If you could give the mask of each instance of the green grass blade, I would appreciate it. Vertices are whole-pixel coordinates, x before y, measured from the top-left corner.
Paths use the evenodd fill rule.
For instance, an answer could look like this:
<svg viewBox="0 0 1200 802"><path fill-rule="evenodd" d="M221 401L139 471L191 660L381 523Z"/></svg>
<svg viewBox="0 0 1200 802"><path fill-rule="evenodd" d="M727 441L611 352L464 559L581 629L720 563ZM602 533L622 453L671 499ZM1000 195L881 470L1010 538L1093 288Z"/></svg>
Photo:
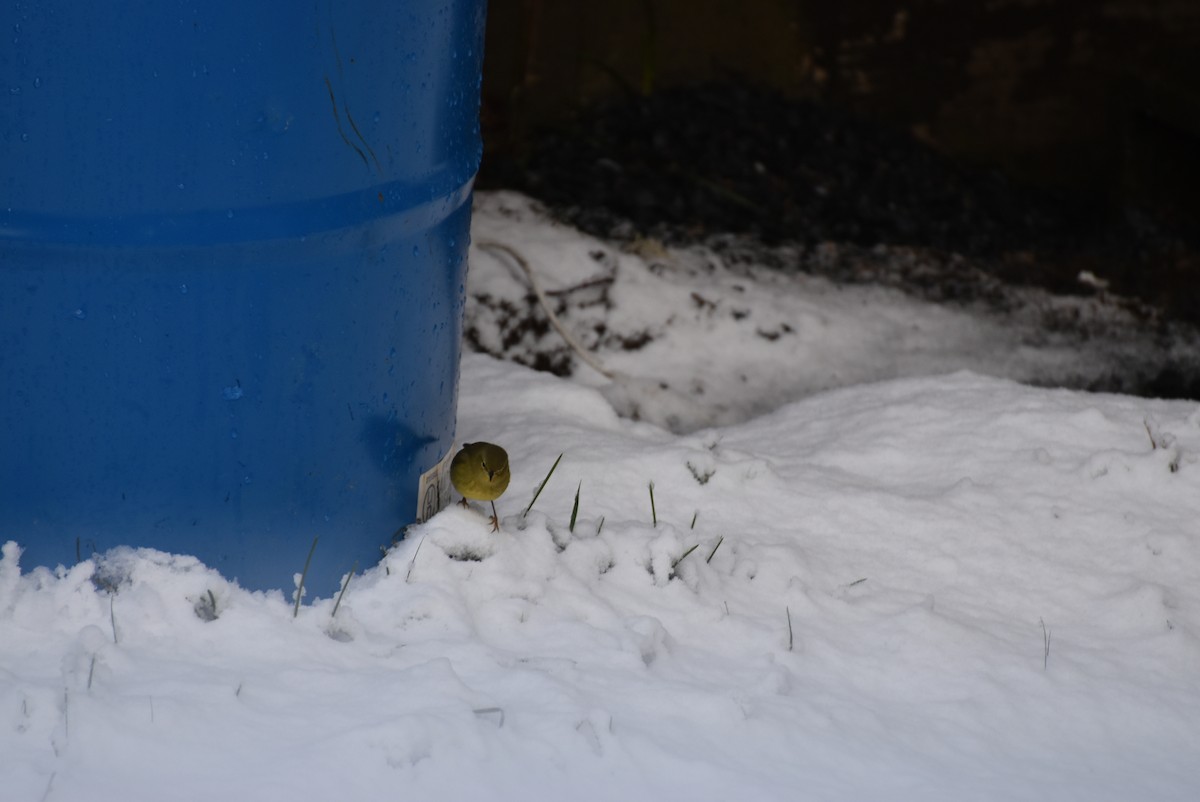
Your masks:
<svg viewBox="0 0 1200 802"><path fill-rule="evenodd" d="M697 549L699 544L697 543L688 549L678 558L672 563L672 571L688 556Z"/></svg>
<svg viewBox="0 0 1200 802"><path fill-rule="evenodd" d="M574 499L574 501L569 524L569 532L573 534L573 531L576 523L580 502L581 482L580 480Z"/></svg>
<svg viewBox="0 0 1200 802"><path fill-rule="evenodd" d="M528 506L523 513L524 518L529 512L554 472L562 458L563 454L560 454L539 486Z"/></svg>
<svg viewBox="0 0 1200 802"><path fill-rule="evenodd" d="M720 546L723 542L723 534L717 542L706 559L706 563L710 563L713 557Z"/></svg>
<svg viewBox="0 0 1200 802"><path fill-rule="evenodd" d="M356 559L352 566L351 572L348 574L339 594L331 614L331 618L335 617L351 580L357 569L358 563Z"/></svg>
<svg viewBox="0 0 1200 802"><path fill-rule="evenodd" d="M315 536L305 561L296 592L296 597L293 617L296 618L301 604L305 580L310 566L311 560L317 544L319 536Z"/></svg>

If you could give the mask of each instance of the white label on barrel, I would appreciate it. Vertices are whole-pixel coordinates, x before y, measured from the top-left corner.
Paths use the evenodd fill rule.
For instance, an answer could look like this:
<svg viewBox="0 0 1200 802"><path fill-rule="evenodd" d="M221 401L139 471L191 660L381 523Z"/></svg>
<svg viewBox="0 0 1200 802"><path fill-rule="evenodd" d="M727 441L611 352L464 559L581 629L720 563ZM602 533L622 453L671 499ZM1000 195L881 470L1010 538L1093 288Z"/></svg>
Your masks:
<svg viewBox="0 0 1200 802"><path fill-rule="evenodd" d="M421 475L419 482L416 522L421 523L427 520L448 505L450 498L450 479L449 468L453 452L452 448L438 463Z"/></svg>

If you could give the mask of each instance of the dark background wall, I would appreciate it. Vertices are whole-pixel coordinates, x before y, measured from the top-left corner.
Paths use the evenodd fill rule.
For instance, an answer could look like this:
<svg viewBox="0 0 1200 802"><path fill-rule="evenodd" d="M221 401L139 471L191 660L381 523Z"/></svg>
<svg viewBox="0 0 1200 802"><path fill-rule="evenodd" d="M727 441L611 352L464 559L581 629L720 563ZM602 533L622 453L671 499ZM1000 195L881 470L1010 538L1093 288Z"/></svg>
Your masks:
<svg viewBox="0 0 1200 802"><path fill-rule="evenodd" d="M486 148L490 154L512 154L540 126L557 124L596 103L679 85L733 76L774 87L789 95L828 103L901 128L957 160L1001 168L1018 179L1101 194L1119 203L1135 202L1184 225L1200 215L1200 0L790 0L490 0L483 95Z"/></svg>

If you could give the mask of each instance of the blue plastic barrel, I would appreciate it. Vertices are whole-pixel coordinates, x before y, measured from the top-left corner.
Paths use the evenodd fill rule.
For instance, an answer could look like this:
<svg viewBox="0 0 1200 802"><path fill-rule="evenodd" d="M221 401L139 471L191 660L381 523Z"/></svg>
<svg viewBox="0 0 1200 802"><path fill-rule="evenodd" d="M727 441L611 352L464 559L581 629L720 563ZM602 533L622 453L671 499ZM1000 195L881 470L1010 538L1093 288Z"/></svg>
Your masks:
<svg viewBox="0 0 1200 802"><path fill-rule="evenodd" d="M420 491L437 507L436 468L453 441L471 187L481 153L478 118L484 0L341 0L335 3L281 3L268 0L133 0L119 4L37 1L3 4L0 15L0 539L20 542L23 567L68 565L119 544L195 555L249 589L292 588L317 537L305 587L327 596L354 565L369 567L418 514Z"/></svg>

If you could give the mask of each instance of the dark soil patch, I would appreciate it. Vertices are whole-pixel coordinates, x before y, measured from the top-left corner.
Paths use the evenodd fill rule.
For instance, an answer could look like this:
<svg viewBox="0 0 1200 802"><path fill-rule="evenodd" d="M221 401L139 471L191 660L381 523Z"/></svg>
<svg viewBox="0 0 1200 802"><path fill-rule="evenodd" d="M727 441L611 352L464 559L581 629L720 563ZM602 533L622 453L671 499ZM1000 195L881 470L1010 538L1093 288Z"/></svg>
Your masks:
<svg viewBox="0 0 1200 802"><path fill-rule="evenodd" d="M666 91L583 114L568 130L547 131L530 138L522 153L488 153L479 187L516 189L544 201L561 219L589 233L611 239L656 238L671 244L705 242L719 247L733 236L743 249L748 240L768 248L785 243L811 249L823 243L909 247L932 254L945 268L921 274L920 294L969 299L981 290L972 275L982 272L1002 282L1040 286L1057 293L1090 293L1097 288L1078 279L1085 270L1108 284L1110 291L1143 301L1149 318L1200 323L1200 225L1184 231L1141 211L1112 205L1104 200L1017 186L995 171L975 170L952 162L905 133L858 120L830 108L741 85L727 84Z"/></svg>

